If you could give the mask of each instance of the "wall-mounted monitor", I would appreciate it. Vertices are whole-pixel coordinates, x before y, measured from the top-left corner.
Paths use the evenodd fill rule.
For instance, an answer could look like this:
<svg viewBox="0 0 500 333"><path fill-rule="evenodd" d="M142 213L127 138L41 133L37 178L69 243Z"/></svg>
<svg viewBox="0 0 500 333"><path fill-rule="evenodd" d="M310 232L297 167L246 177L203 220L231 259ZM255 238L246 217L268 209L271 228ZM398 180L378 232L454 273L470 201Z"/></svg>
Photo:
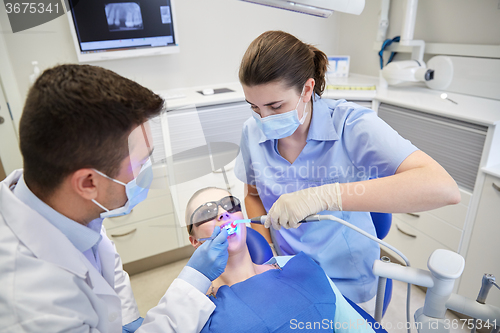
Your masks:
<svg viewBox="0 0 500 333"><path fill-rule="evenodd" d="M177 34L174 0L67 0L69 22L79 62L89 62L134 57L179 53L179 44Z"/></svg>

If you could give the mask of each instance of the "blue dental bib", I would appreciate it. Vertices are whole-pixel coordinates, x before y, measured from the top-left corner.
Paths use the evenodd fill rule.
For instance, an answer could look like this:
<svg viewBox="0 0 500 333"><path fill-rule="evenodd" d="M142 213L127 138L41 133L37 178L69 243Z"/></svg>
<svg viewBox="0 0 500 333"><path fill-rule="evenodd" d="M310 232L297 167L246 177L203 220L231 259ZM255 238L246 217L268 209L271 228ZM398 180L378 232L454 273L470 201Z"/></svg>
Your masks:
<svg viewBox="0 0 500 333"><path fill-rule="evenodd" d="M230 287L226 286L219 287L216 297L210 297L216 306L215 310L201 332L253 332L294 332L301 327L309 332L323 332L334 331L335 324L334 320L336 307L335 303L336 297L322 268L314 261L302 252L293 257L281 270L269 270Z"/></svg>

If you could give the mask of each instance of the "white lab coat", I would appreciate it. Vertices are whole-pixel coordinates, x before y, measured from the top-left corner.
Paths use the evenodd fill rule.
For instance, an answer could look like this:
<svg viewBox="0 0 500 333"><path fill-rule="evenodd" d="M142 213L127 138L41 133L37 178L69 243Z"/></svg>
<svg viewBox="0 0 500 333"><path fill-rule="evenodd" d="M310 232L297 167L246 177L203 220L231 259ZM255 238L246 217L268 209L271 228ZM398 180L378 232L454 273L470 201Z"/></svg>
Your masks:
<svg viewBox="0 0 500 333"><path fill-rule="evenodd" d="M27 332L103 332L117 333L122 332L122 326L138 318L139 314L133 295L128 275L122 268L121 260L112 243L107 237L103 228L101 233L103 237L98 247L102 268L102 276L93 266L58 229L36 212L15 197L10 188L21 176L23 170L16 170L0 183L0 333ZM176 279L161 300L157 307L151 310L146 317L144 324L138 332L144 333L157 332L199 332L216 306L205 295L183 280Z"/></svg>

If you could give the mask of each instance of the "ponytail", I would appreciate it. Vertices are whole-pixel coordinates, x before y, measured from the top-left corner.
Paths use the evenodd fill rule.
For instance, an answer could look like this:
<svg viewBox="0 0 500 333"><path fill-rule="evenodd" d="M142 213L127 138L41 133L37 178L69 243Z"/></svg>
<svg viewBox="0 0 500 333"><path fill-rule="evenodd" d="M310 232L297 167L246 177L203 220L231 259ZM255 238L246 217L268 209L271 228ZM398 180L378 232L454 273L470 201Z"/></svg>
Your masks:
<svg viewBox="0 0 500 333"><path fill-rule="evenodd" d="M314 93L320 96L322 95L326 86L326 77L325 77L328 67L328 59L325 53L313 46L309 45L310 50L313 52L314 66L315 67L314 78L315 82Z"/></svg>

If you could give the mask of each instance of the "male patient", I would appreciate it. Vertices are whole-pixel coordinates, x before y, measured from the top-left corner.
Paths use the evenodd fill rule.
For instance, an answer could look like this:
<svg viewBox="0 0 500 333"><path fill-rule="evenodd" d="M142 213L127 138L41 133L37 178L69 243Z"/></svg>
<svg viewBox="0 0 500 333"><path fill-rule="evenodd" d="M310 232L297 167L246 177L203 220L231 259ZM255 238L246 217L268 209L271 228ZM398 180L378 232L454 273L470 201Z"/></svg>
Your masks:
<svg viewBox="0 0 500 333"><path fill-rule="evenodd" d="M142 323L127 275L112 242L107 238L102 225L103 218L127 214L136 204L145 199L150 183L138 184L137 179L151 180L151 151L147 120L161 112L165 102L150 90L113 72L99 67L84 65L62 65L46 70L29 90L20 124L20 146L24 161L24 170L16 170L0 183L0 332L134 332ZM139 332L199 332L216 306L205 297L209 284L223 271L227 261L227 233L216 230L213 235L215 239L195 252L188 264L166 292L159 305L150 311Z"/></svg>

